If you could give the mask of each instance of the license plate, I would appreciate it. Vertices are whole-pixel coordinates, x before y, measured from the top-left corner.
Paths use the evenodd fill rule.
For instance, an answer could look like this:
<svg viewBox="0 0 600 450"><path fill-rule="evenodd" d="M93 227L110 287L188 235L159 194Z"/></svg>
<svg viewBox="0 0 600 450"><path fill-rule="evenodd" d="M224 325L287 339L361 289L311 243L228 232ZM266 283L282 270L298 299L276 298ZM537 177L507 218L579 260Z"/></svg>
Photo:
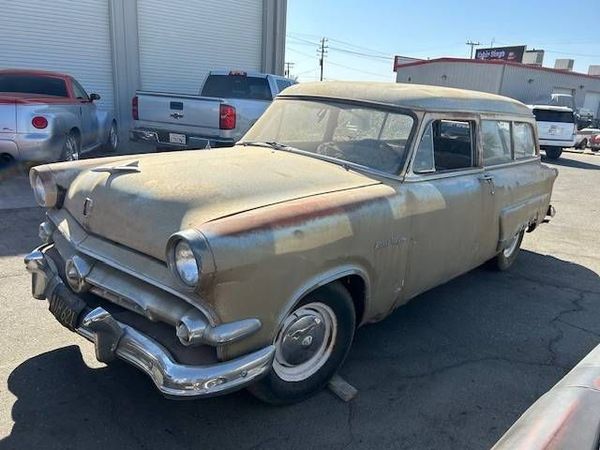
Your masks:
<svg viewBox="0 0 600 450"><path fill-rule="evenodd" d="M169 133L169 139L170 143L182 144L186 144L186 135L184 134L173 133Z"/></svg>
<svg viewBox="0 0 600 450"><path fill-rule="evenodd" d="M73 331L77 328L80 314L84 310L86 306L85 302L70 292L66 286L59 286L52 295L49 301L49 310L60 323L67 328Z"/></svg>

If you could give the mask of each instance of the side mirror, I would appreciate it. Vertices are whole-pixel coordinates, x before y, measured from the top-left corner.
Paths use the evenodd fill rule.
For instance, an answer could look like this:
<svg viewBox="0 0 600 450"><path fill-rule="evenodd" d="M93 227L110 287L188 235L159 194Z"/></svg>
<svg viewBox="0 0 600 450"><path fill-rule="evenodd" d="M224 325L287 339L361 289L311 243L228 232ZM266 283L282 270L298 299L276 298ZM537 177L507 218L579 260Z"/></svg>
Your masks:
<svg viewBox="0 0 600 450"><path fill-rule="evenodd" d="M91 93L89 96L89 97L92 102L96 100L100 100L100 95L96 93Z"/></svg>

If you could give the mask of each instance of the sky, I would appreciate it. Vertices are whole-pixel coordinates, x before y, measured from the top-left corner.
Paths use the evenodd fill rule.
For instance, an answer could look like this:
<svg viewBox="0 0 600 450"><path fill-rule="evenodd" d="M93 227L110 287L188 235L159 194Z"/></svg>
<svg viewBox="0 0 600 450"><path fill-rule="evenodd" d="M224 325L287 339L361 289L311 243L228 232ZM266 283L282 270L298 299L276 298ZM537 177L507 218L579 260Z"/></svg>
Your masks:
<svg viewBox="0 0 600 450"><path fill-rule="evenodd" d="M393 56L398 55L418 58L457 57L469 57L470 48L464 43L468 40L482 43L481 47L512 45L527 45L528 49L545 49L544 66L553 67L556 58L575 58L575 71L587 73L589 64L600 64L600 37L599 0L550 0L460 1L456 2L387 0L288 0L285 62L294 63L289 72L301 81L319 80L318 49L320 38L328 38L324 69L324 79L353 80L394 81Z"/></svg>

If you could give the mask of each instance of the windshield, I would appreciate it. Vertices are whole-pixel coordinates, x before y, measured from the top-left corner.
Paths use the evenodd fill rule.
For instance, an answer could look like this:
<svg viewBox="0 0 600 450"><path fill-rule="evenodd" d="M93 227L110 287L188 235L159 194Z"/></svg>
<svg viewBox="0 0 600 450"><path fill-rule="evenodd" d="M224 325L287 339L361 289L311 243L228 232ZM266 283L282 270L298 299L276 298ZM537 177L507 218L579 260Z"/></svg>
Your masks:
<svg viewBox="0 0 600 450"><path fill-rule="evenodd" d="M59 78L51 77L36 76L16 74L5 74L0 76L0 92L4 92L25 93L47 95L63 97L68 97L65 80Z"/></svg>
<svg viewBox="0 0 600 450"><path fill-rule="evenodd" d="M391 174L397 174L404 159L408 139L413 126L413 119L410 115L367 107L333 102L292 99L281 99L274 102L243 138L241 142L275 142L293 147L308 152L354 163Z"/></svg>

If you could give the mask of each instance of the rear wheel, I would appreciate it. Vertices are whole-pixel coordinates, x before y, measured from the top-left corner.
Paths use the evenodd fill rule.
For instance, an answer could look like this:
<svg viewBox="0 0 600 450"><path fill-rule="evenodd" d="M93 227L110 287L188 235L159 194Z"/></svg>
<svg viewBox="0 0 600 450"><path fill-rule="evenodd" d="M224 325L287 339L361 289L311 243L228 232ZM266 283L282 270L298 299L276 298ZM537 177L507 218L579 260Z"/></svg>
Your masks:
<svg viewBox="0 0 600 450"><path fill-rule="evenodd" d="M518 255L524 234L524 229L511 238L506 244L503 250L495 257L488 262L488 267L500 271L504 271L511 267L515 261Z"/></svg>
<svg viewBox="0 0 600 450"><path fill-rule="evenodd" d="M325 286L310 294L293 310L283 322L275 339L276 352L272 368L268 375L248 388L259 399L272 404L286 404L300 401L320 391L343 363L351 345L355 327L355 313L351 297L345 288L339 282Z"/></svg>
<svg viewBox="0 0 600 450"><path fill-rule="evenodd" d="M61 159L63 161L74 161L79 159L80 153L80 144L78 135L75 132L71 131L66 136Z"/></svg>
<svg viewBox="0 0 600 450"><path fill-rule="evenodd" d="M555 160L559 158L561 156L562 152L562 148L556 147L547 147L546 149L545 147L545 152L548 159Z"/></svg>

